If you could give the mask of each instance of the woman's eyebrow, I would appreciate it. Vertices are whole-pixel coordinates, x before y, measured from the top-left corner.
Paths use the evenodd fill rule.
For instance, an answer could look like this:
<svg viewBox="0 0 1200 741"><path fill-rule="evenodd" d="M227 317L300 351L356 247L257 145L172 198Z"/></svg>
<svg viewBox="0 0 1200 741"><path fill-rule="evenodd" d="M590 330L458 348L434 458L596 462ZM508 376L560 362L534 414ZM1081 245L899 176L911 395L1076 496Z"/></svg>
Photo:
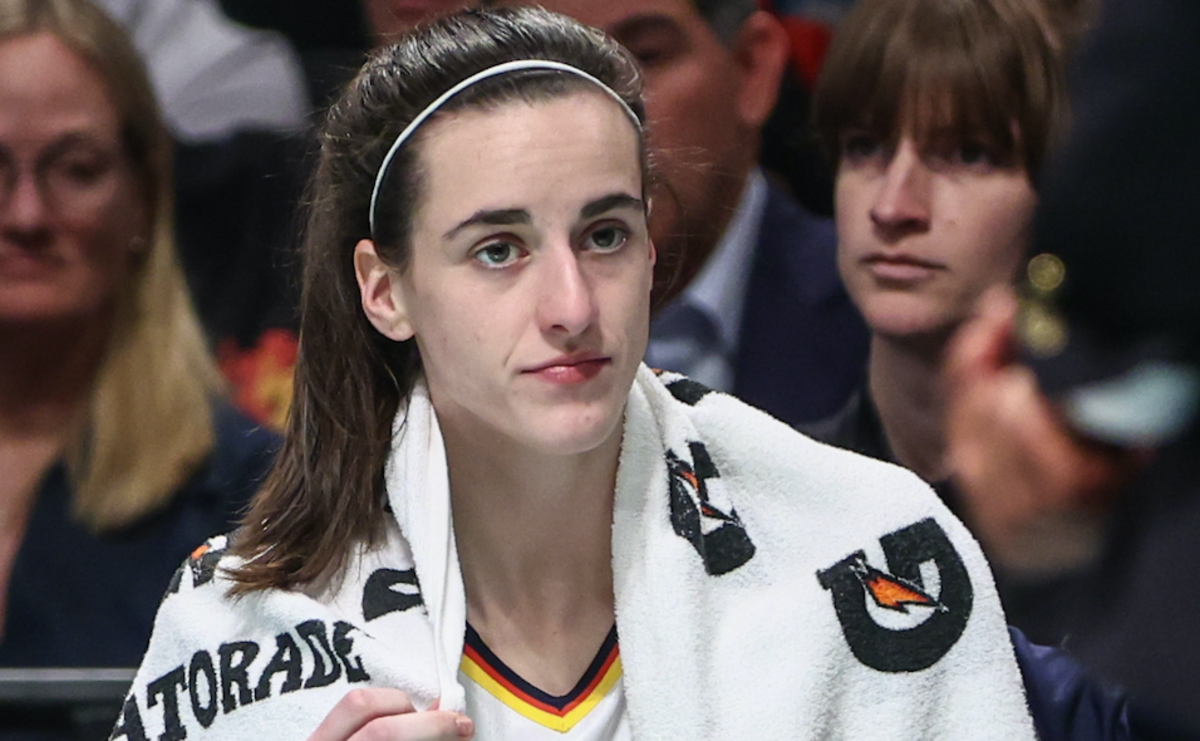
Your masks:
<svg viewBox="0 0 1200 741"><path fill-rule="evenodd" d="M482 225L494 226L499 225L528 224L533 222L528 211L524 209L496 209L494 210L481 210L459 223L444 234L443 239L449 240L465 229L473 226ZM580 209L581 218L589 218L619 208L645 209L642 199L623 193L614 193L589 202Z"/></svg>
<svg viewBox="0 0 1200 741"><path fill-rule="evenodd" d="M455 226L444 234L443 239L450 240L463 230L469 227L479 225L502 225L525 224L531 223L531 217L527 210L521 209L499 209L495 210L480 210Z"/></svg>
<svg viewBox="0 0 1200 741"><path fill-rule="evenodd" d="M585 204L580 211L581 218L589 218L614 209L623 208L633 208L644 211L644 204L642 199L623 193L615 193L600 198Z"/></svg>

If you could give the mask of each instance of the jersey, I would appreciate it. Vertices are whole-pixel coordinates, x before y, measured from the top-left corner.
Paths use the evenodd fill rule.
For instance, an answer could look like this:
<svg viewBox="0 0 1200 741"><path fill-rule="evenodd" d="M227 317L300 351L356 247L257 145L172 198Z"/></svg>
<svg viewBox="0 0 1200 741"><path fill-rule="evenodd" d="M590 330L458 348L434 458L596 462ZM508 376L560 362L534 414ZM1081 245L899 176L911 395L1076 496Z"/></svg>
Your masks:
<svg viewBox="0 0 1200 741"><path fill-rule="evenodd" d="M632 741L627 719L616 627L612 629L591 664L575 687L566 695L554 696L540 690L523 679L501 661L485 644L473 628L468 624L463 657L460 666L460 679L466 691L467 713L475 723L477 741Z"/></svg>

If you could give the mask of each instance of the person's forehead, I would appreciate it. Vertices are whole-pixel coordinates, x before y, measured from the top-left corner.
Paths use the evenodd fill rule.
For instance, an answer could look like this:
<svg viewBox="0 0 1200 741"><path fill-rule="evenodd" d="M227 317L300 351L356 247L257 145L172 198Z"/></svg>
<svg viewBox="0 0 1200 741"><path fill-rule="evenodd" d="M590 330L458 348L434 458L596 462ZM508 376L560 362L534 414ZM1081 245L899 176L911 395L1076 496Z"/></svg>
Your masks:
<svg viewBox="0 0 1200 741"><path fill-rule="evenodd" d="M81 57L52 34L38 33L0 40L0 97L4 102L0 112L11 126L4 127L8 133L28 134L58 131L86 131L116 137L119 128L118 115L108 94L104 79ZM30 120L22 119L26 115L33 116Z"/></svg>
<svg viewBox="0 0 1200 741"><path fill-rule="evenodd" d="M704 21L692 0L540 0L539 4L548 10L569 16L585 24L601 29L610 34L617 36L631 25L649 21L672 22L684 27Z"/></svg>
<svg viewBox="0 0 1200 741"><path fill-rule="evenodd" d="M617 175L640 183L643 178L637 131L619 106L602 93L585 90L563 97L537 102L511 101L495 107L462 110L432 121L421 143L421 156L430 183L455 184L457 189L468 188L477 193L491 193L502 198L524 186L546 187L553 193L562 182L545 176L549 168L559 167L558 175L576 183ZM505 171L510 177L504 181L479 177L480 170L489 167Z"/></svg>

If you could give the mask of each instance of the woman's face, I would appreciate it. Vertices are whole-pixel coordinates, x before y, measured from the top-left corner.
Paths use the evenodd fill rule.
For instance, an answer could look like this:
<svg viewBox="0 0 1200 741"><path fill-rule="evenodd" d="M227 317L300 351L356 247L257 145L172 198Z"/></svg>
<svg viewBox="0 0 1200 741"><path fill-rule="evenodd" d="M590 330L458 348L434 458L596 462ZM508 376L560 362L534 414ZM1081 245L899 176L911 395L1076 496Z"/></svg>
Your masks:
<svg viewBox="0 0 1200 741"><path fill-rule="evenodd" d="M944 337L968 317L978 297L990 286L1012 282L1029 241L1036 196L1024 166L1003 164L983 146L955 141L919 145L908 131L892 146L865 133L851 133L844 137L835 190L839 270L851 296L875 334L896 337Z"/></svg>
<svg viewBox="0 0 1200 741"><path fill-rule="evenodd" d="M546 102L505 104L496 109L463 112L432 123L420 144L425 193L414 218L411 262L399 277L397 290L420 351L433 403L443 426L492 446L508 442L544 453L571 454L589 451L618 433L626 396L647 344L649 304L654 251L647 234L638 135L625 113L602 92L581 92Z"/></svg>
<svg viewBox="0 0 1200 741"><path fill-rule="evenodd" d="M121 125L103 79L86 61L49 33L40 33L0 40L0 322L15 322L75 319L97 314L108 307L129 270L134 250L141 248L136 237L145 231L144 205L120 138Z"/></svg>

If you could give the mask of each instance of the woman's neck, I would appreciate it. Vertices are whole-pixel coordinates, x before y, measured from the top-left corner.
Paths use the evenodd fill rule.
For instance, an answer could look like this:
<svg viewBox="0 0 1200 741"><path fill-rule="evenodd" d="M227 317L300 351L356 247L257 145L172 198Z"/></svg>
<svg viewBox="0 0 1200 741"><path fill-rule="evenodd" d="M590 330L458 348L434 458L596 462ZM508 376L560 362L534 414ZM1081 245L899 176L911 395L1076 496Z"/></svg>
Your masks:
<svg viewBox="0 0 1200 741"><path fill-rule="evenodd" d="M490 442L472 444L444 428L449 469L455 533L467 599L467 618L487 644L516 674L550 694L566 695L587 669L615 620L611 555L611 528L616 474L622 431L619 426L599 448L573 456L546 456Z"/></svg>
<svg viewBox="0 0 1200 741"><path fill-rule="evenodd" d="M946 478L949 474L943 428L942 360L946 340L915 341L886 337L874 334L871 341L868 380L871 396L878 411L884 434L897 462L915 472L926 481L935 482Z"/></svg>
<svg viewBox="0 0 1200 741"><path fill-rule="evenodd" d="M444 428L450 472L455 531L471 613L483 621L502 613L551 628L576 621L580 612L612 609L611 532L613 501L622 430L619 426L600 446L588 452L567 456L549 456L490 441L469 441Z"/></svg>
<svg viewBox="0 0 1200 741"><path fill-rule="evenodd" d="M93 318L40 324L24 323L0 324L0 438L65 436L86 404L107 340L107 322Z"/></svg>

